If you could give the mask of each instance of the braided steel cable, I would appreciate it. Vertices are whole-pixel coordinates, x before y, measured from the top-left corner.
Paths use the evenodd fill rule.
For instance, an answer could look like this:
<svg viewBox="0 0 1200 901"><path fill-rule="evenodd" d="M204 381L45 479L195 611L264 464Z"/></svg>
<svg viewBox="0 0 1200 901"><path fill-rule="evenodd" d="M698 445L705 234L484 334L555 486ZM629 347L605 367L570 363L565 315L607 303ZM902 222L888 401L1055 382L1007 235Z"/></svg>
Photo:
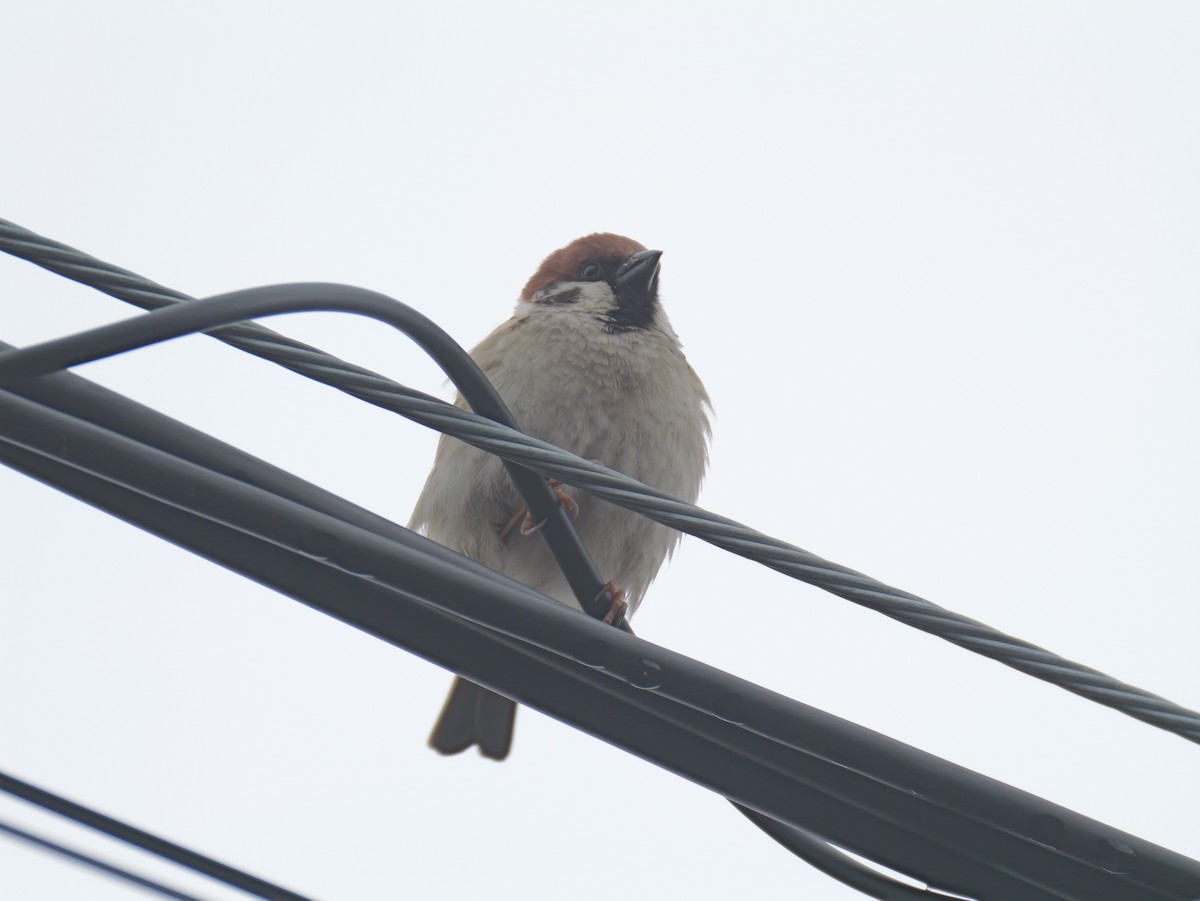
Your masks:
<svg viewBox="0 0 1200 901"><path fill-rule="evenodd" d="M448 434L511 462L586 490L603 499L831 593L1194 742L1200 743L1200 714L1059 655L738 523L674 498L626 476L507 427L475 415L249 322L210 330L214 337L419 423ZM0 249L146 309L165 307L191 298L0 219ZM326 286L332 300L335 292L355 290L342 286Z"/></svg>

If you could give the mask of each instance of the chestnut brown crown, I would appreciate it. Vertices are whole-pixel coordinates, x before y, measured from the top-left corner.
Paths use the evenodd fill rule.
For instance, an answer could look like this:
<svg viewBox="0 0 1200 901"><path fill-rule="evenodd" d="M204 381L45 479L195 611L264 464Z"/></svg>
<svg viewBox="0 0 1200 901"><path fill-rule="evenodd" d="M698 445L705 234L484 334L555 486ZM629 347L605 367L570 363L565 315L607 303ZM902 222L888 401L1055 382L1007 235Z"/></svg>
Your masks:
<svg viewBox="0 0 1200 901"><path fill-rule="evenodd" d="M577 280L582 267L588 262L615 263L624 260L632 254L647 250L643 245L627 237L610 233L594 233L578 239L550 254L526 284L521 295L522 299L530 301L536 293L556 282Z"/></svg>

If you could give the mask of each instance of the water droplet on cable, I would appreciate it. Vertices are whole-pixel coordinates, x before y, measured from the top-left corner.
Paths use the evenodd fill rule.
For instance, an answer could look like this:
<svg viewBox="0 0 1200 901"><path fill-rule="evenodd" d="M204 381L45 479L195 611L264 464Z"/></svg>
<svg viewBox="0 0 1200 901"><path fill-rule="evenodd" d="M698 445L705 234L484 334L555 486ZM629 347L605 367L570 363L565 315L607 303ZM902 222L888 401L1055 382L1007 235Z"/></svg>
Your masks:
<svg viewBox="0 0 1200 901"><path fill-rule="evenodd" d="M732 691L719 696L712 707L712 713L726 722L737 725L744 724L746 701L742 695Z"/></svg>
<svg viewBox="0 0 1200 901"><path fill-rule="evenodd" d="M643 658L633 662L626 676L630 684L640 689L656 689L662 685L662 669L654 660Z"/></svg>
<svg viewBox="0 0 1200 901"><path fill-rule="evenodd" d="M589 638L579 645L575 653L575 659L587 666L602 669L607 668L611 662L612 652L607 642L598 638Z"/></svg>
<svg viewBox="0 0 1200 901"><path fill-rule="evenodd" d="M312 529L304 532L298 544L298 549L308 556L324 560L329 558L337 549L340 543L338 539L333 535L317 529Z"/></svg>
<svg viewBox="0 0 1200 901"><path fill-rule="evenodd" d="M1129 874L1133 872L1138 863L1135 851L1128 843L1118 838L1107 838L1100 841L1099 853L1098 857L1100 866L1107 871L1116 874Z"/></svg>
<svg viewBox="0 0 1200 901"><path fill-rule="evenodd" d="M341 551L331 562L343 571L360 577L375 578L365 556L351 546Z"/></svg>
<svg viewBox="0 0 1200 901"><path fill-rule="evenodd" d="M1065 836L1065 826L1061 820L1054 816L1047 814L1040 814L1031 819L1029 831L1029 838L1047 847L1056 849L1062 846Z"/></svg>
<svg viewBox="0 0 1200 901"><path fill-rule="evenodd" d="M928 778L924 775L919 773L913 775L904 786L909 793L915 797L922 798L926 797L929 790Z"/></svg>

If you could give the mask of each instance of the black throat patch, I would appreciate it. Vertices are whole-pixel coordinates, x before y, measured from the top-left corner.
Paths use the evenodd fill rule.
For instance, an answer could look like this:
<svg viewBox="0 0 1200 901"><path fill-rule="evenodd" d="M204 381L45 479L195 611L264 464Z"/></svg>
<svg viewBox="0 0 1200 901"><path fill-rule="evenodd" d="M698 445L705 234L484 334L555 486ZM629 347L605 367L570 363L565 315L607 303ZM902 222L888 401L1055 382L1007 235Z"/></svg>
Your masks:
<svg viewBox="0 0 1200 901"><path fill-rule="evenodd" d="M610 312L599 317L607 332L616 333L648 329L653 323L658 304L657 289L647 294L639 292L635 294L616 291L616 307Z"/></svg>

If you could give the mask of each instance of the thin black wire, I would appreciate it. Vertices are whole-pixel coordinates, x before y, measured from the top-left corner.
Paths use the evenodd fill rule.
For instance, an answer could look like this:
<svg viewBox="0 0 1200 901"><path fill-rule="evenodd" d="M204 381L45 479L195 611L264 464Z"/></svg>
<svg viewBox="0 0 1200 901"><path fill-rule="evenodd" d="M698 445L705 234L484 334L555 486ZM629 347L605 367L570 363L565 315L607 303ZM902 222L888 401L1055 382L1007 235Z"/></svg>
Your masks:
<svg viewBox="0 0 1200 901"><path fill-rule="evenodd" d="M76 862L93 868L111 876L124 880L141 888L180 901L202 901L195 896L184 893L114 865L0 821L0 831L13 837Z"/></svg>
<svg viewBox="0 0 1200 901"><path fill-rule="evenodd" d="M319 366L312 361L320 352L302 345L298 351L287 338L277 347L273 332L248 323L217 329L223 317L193 320L225 341L227 333L236 333L238 346L460 439L518 465L559 479L611 502L982 655L1199 744L1200 715L1173 702L1000 631L748 527L679 500L628 477L508 427L392 383L375 374L322 354ZM22 378L97 357L81 355L81 347L95 335L128 335L141 328L136 318L40 346L6 353L0 367L5 379ZM289 286L288 291L319 290L328 310L351 296L384 296L345 285ZM108 273L96 286L125 300L131 275L119 269L116 275ZM69 266L62 263L62 248L51 254L52 270L75 277L104 266L97 261ZM550 498L550 507L534 512L551 518L549 533L566 531L567 519L560 506ZM16 245L6 236L16 227L0 219L0 250L31 252L28 236ZM35 371L26 365L30 353L46 354L54 344L57 362ZM323 308L312 294L294 310ZM150 282L136 294L140 298L156 287ZM111 353L137 345L117 342ZM185 332L162 330L159 340ZM186 304L225 302L229 296ZM265 315L245 306L246 316ZM159 298L176 309L175 298ZM399 310L414 311L389 299ZM247 332L255 349L245 345ZM164 309L142 320L169 312ZM258 352L268 346L271 354Z"/></svg>
<svg viewBox="0 0 1200 901"><path fill-rule="evenodd" d="M309 898L169 841L0 771L0 790L37 806L162 857L175 863L268 901L313 901Z"/></svg>

